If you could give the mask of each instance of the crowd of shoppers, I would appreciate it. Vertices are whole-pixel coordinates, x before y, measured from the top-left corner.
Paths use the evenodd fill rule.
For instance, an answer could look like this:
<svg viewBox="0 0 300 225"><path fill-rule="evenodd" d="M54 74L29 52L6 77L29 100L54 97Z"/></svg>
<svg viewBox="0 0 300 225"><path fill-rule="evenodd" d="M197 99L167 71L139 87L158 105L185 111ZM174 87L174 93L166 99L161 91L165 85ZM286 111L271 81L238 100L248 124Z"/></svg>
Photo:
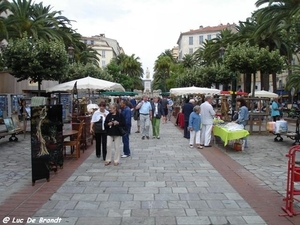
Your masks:
<svg viewBox="0 0 300 225"><path fill-rule="evenodd" d="M119 165L120 158L126 158L131 156L130 143L130 138L132 123L132 118L138 122L138 125L136 133L142 133L142 140L150 139L150 126L152 126L153 138L160 139L160 128L161 118L167 117L163 109L161 101L158 97L150 100L147 95L144 95L141 101L136 101L136 99L120 99L119 104L113 103L109 105L109 110L106 110L106 102L99 102L99 109L94 112L92 116L90 128L90 132L94 135L96 144L96 157L100 158L101 154L106 165L110 165L112 161L112 148L114 147L114 152L113 163L115 166ZM123 153L121 156L121 141L123 144Z"/></svg>
<svg viewBox="0 0 300 225"><path fill-rule="evenodd" d="M112 161L112 146L115 149L113 161L113 165L119 165L120 158L126 158L131 156L130 143L130 138L132 123L132 118L137 121L137 131L134 133L141 133L141 140L150 139L150 126L152 126L152 138L160 139L160 127L161 123L166 123L170 119L170 115L173 109L173 101L166 97L162 99L155 97L151 99L145 94L141 100L131 99L122 99L117 103L110 104L108 112L106 109L106 102L100 102L98 110L94 112L91 121L90 132L95 136L96 146L96 157L100 158L101 154L106 165L110 165ZM182 112L184 115L184 138L189 139L190 148L196 147L200 149L204 147L211 147L211 138L214 119L216 113L213 108L212 104L213 100L211 96L206 96L203 103L196 103L194 99L190 99L182 106ZM244 99L238 99L237 102L239 109L238 116L235 122L241 124L245 127L249 118L248 108ZM243 147L247 147L247 138L243 139ZM273 109L274 113L277 109L276 101L275 101ZM123 153L121 156L121 141L123 144Z"/></svg>

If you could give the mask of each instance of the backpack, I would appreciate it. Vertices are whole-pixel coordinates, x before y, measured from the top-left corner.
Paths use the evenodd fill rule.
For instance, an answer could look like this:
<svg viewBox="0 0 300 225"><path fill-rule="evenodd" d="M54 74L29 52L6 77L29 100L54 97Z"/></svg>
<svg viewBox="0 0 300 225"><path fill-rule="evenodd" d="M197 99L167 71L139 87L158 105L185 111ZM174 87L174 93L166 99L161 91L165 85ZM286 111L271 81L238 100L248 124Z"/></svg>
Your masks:
<svg viewBox="0 0 300 225"><path fill-rule="evenodd" d="M133 116L134 120L139 120L140 118L140 116L139 109L135 109L133 113Z"/></svg>

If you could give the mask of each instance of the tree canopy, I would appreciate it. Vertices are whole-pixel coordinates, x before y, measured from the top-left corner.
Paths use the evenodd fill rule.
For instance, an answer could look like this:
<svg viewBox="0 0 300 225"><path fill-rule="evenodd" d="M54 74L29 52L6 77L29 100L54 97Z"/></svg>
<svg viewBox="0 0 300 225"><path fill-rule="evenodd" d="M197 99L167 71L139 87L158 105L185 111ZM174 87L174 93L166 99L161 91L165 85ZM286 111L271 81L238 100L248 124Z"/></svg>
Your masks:
<svg viewBox="0 0 300 225"><path fill-rule="evenodd" d="M68 71L68 55L65 49L65 45L60 41L54 40L48 41L42 40L35 40L26 36L22 37L22 38L14 40L10 40L4 52L4 63L7 67L9 72L18 79L18 81L29 79L39 84L39 92L40 90L40 86L43 80L63 80L66 75Z"/></svg>

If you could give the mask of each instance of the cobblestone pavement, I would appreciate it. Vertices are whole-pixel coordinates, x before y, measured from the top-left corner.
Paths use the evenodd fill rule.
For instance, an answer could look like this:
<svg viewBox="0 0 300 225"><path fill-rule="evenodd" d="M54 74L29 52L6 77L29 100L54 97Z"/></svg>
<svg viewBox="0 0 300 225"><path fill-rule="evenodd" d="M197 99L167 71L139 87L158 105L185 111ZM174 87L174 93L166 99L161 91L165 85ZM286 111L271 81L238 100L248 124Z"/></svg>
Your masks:
<svg viewBox="0 0 300 225"><path fill-rule="evenodd" d="M293 145L294 141L283 136L282 137L284 138L283 142L275 142L274 139L275 136L271 134L269 135L264 135L254 134L249 136L248 140L249 146L245 151L238 152L234 151L228 147L224 148L221 144L217 145L222 149L225 150L228 155L233 159L240 164L263 182L269 187L284 196L285 196L286 192L287 167L288 163L288 159L286 156L290 147ZM298 162L300 160L300 154L298 154L296 158Z"/></svg>
<svg viewBox="0 0 300 225"><path fill-rule="evenodd" d="M172 123L162 124L162 132L161 139L141 140L140 134L132 134L131 139L132 157L122 160L120 166L104 166L104 161L97 159L93 153L76 171L35 215L36 218L57 216L68 219L69 224L191 224L265 224L261 217L256 213L196 149L190 149L186 140Z"/></svg>
<svg viewBox="0 0 300 225"><path fill-rule="evenodd" d="M6 199L13 193L19 190L23 187L28 184L28 181L31 181L31 152L30 135L28 132L24 138L24 134L18 135L19 141L17 142L9 142L7 137L0 140L0 194L1 192L0 199L0 204Z"/></svg>
<svg viewBox="0 0 300 225"><path fill-rule="evenodd" d="M196 149L189 149L187 140L183 138L181 133L171 122L161 125L161 139L141 140L140 134L133 133L130 138L132 156L122 160L119 166L104 166L103 160L99 160L93 153L35 214L35 218L47 218L62 217L61 224L156 224L259 224L267 224L236 191ZM242 152L236 152L219 144L218 146L232 158L261 180L263 184L284 195L286 186L287 159L285 155L293 141L285 138L283 142L273 142L274 136L250 135L249 140L249 148ZM14 192L31 183L30 137L28 133L24 139L21 135L19 142L8 142L6 138L0 140L0 179L1 203Z"/></svg>

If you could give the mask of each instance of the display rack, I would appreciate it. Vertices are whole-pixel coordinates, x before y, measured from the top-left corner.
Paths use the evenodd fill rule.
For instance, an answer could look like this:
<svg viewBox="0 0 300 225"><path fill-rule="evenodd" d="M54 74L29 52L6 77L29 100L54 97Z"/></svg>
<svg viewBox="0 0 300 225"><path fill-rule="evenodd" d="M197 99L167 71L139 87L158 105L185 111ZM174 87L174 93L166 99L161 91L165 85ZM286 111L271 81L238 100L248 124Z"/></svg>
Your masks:
<svg viewBox="0 0 300 225"><path fill-rule="evenodd" d="M42 106L37 106L31 107L31 144L32 178L32 185L34 185L36 180L45 178L49 182L50 170L56 172L58 168L63 166L63 142L62 129L63 125L62 118L62 105L44 105Z"/></svg>

